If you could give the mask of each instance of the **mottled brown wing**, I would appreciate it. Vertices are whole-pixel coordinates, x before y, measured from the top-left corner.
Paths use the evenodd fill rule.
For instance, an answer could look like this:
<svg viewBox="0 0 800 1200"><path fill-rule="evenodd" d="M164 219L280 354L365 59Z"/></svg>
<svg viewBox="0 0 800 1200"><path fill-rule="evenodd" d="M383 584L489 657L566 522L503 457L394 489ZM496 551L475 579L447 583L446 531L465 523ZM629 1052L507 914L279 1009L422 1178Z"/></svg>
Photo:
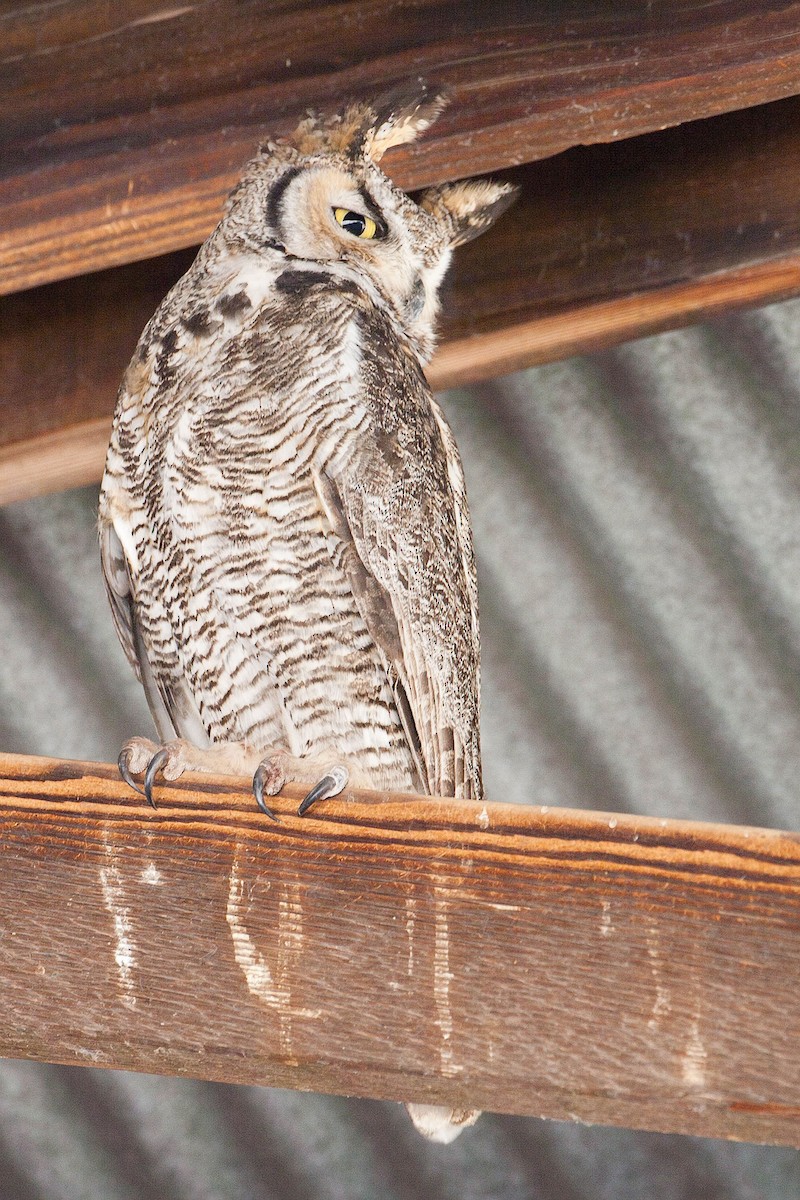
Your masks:
<svg viewBox="0 0 800 1200"><path fill-rule="evenodd" d="M131 570L121 541L112 524L101 518L99 531L102 572L116 631L126 656L142 685L160 739L163 743L178 735L201 747L207 745L209 740L193 698L183 680L163 680L156 677L149 660L136 613L136 605Z"/></svg>
<svg viewBox="0 0 800 1200"><path fill-rule="evenodd" d="M453 438L415 361L372 320L362 342L361 383L368 388L371 423L347 446L318 467L316 478L319 497L360 612L385 659L400 716L425 789L435 795L479 798L482 794L479 737L479 646L475 570L462 470Z"/></svg>

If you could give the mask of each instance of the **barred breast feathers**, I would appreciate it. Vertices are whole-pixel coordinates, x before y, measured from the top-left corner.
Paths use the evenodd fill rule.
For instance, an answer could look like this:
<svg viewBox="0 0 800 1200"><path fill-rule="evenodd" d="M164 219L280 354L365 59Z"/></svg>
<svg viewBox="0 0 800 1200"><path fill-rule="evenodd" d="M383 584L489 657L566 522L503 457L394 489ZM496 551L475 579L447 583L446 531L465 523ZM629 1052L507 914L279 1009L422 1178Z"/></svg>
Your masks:
<svg viewBox="0 0 800 1200"><path fill-rule="evenodd" d="M116 440L128 472L147 471L145 524L164 542L169 517L186 535L200 524L203 538L250 539L252 551L259 540L254 508L271 475L288 464L295 485L306 470L313 471L318 513L332 533L353 543L343 560L355 604L379 652L423 787L436 794L452 794L462 775L480 792L474 713L459 698L477 691L477 630L471 550L454 509L464 500L460 464L432 407L432 398L417 364L393 333L390 316L354 284L343 293L336 279L296 268L277 272L268 288L262 275L257 305L242 273L225 272L212 303L186 305L191 291L184 282L179 297L169 297L150 325L122 393L117 429L131 434ZM259 331L273 321L276 297L280 299L284 335L280 349ZM459 648L441 640L442 609L465 610L468 621L445 622L446 638L457 637ZM186 586L172 545L172 580L160 583L167 595ZM231 545L212 570L216 587L230 573ZM205 365L202 372L185 368L187 353ZM275 512L285 516L290 494L275 502ZM120 540L131 542L128 522L121 522ZM203 341L206 355L196 355L193 343ZM226 339L226 321L236 316L236 324ZM435 688L430 680L444 671L446 678ZM157 422L144 418L155 409Z"/></svg>

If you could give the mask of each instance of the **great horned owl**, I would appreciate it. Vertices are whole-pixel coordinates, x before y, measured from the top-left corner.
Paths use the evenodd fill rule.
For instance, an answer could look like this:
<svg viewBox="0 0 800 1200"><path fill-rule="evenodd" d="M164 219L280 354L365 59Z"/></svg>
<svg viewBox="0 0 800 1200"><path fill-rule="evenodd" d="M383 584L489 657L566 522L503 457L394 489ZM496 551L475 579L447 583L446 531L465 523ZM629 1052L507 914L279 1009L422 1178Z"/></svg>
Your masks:
<svg viewBox="0 0 800 1200"><path fill-rule="evenodd" d="M413 202L376 165L389 147L415 139L438 115L444 101L421 88L350 108L329 120L307 117L288 140L261 148L228 201L226 215L146 326L120 389L100 499L100 534L104 575L119 638L146 692L162 746L138 737L122 748L121 769L126 778L143 771L148 801L157 772L174 779L186 768L252 775L259 804L289 779L316 785L306 801L353 786L479 799L482 794L479 735L479 644L475 569L462 468L452 435L420 366L432 353L438 290L454 247L484 231L515 197L511 185L476 179L429 188Z"/></svg>
<svg viewBox="0 0 800 1200"><path fill-rule="evenodd" d="M333 119L306 118L288 140L261 148L228 201L226 215L145 328L120 390L100 500L102 567L119 638L144 687L162 745L137 737L123 747L119 768L129 784L140 771L148 801L158 772L175 779L186 768L252 775L259 805L288 779L314 785L301 806L353 785L481 800L482 792L479 735L479 640L474 559L462 468L452 434L426 383L421 365L431 354L438 292L453 247L483 232L515 197L509 184L468 180L427 189L415 201L392 185L376 164L391 146L411 141L435 119L444 102L420 87L372 104L352 105ZM411 1105L418 1128L445 1141L475 1115Z"/></svg>

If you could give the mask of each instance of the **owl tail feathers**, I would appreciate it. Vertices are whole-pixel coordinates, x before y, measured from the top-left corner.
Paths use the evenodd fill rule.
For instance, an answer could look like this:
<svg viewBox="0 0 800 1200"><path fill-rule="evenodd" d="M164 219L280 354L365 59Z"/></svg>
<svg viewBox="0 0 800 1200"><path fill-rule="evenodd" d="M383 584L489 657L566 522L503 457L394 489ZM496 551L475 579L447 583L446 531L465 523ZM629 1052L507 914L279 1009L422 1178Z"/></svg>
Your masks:
<svg viewBox="0 0 800 1200"><path fill-rule="evenodd" d="M342 112L326 117L311 113L295 130L288 141L302 154L327 153L341 153L353 158L368 157L377 163L391 147L412 142L433 124L450 100L444 91L431 88L423 79L414 79L392 89L370 101L352 103Z"/></svg>
<svg viewBox="0 0 800 1200"><path fill-rule="evenodd" d="M448 1144L455 1140L464 1129L474 1124L481 1114L479 1110L455 1109L436 1105L416 1103L408 1103L406 1107L410 1117L418 1132L428 1139L441 1144Z"/></svg>

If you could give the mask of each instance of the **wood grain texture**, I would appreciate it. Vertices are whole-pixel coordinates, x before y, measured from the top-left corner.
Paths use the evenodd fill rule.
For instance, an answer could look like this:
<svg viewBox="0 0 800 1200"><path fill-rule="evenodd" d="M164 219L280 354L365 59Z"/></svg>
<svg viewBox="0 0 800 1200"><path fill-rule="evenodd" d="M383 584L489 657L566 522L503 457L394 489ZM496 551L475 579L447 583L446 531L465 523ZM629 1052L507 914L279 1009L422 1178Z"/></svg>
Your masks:
<svg viewBox="0 0 800 1200"><path fill-rule="evenodd" d="M459 250L445 294L441 345L427 372L434 388L454 386L706 317L728 309L780 299L800 292L800 100L793 99L608 146L582 147L511 173L524 189L519 203L490 233ZM163 295L190 263L193 251L183 252L0 298L0 411L9 416L0 423L0 503L100 479L115 392L141 330Z"/></svg>
<svg viewBox="0 0 800 1200"><path fill-rule="evenodd" d="M277 799L281 825L266 822L237 781L196 777L157 788L158 811L145 808L108 766L0 755L0 993L4 1014L0 1053L12 1056L379 1097L422 1100L636 1127L799 1145L800 1124L800 837L788 833L529 807L463 804L400 796L346 794L299 820L294 792Z"/></svg>
<svg viewBox="0 0 800 1200"><path fill-rule="evenodd" d="M194 252L185 252L0 298L0 504L98 480L102 473L115 399L122 374L133 353L141 331L170 287L192 262Z"/></svg>
<svg viewBox="0 0 800 1200"><path fill-rule="evenodd" d="M772 262L748 266L689 282L582 305L468 336L456 336L443 342L428 372L435 388L449 388L485 380L541 363L609 347L629 339L683 326L740 308L765 304L800 295L800 253Z"/></svg>
<svg viewBox="0 0 800 1200"><path fill-rule="evenodd" d="M154 0L129 0L111 5L92 0L64 0L56 5L8 4L0 15L4 103L0 120L0 291L6 292L168 251L203 240L216 219L222 199L259 138L286 132L308 106L337 107L347 95L365 96L419 74L451 89L454 103L423 144L396 152L390 169L406 188L547 157L576 144L606 142L796 94L800 77L800 3L770 0L755 6L743 0L671 0L667 3L529 0L493 5L480 0L334 0L300 4L271 0L226 0L170 5Z"/></svg>

